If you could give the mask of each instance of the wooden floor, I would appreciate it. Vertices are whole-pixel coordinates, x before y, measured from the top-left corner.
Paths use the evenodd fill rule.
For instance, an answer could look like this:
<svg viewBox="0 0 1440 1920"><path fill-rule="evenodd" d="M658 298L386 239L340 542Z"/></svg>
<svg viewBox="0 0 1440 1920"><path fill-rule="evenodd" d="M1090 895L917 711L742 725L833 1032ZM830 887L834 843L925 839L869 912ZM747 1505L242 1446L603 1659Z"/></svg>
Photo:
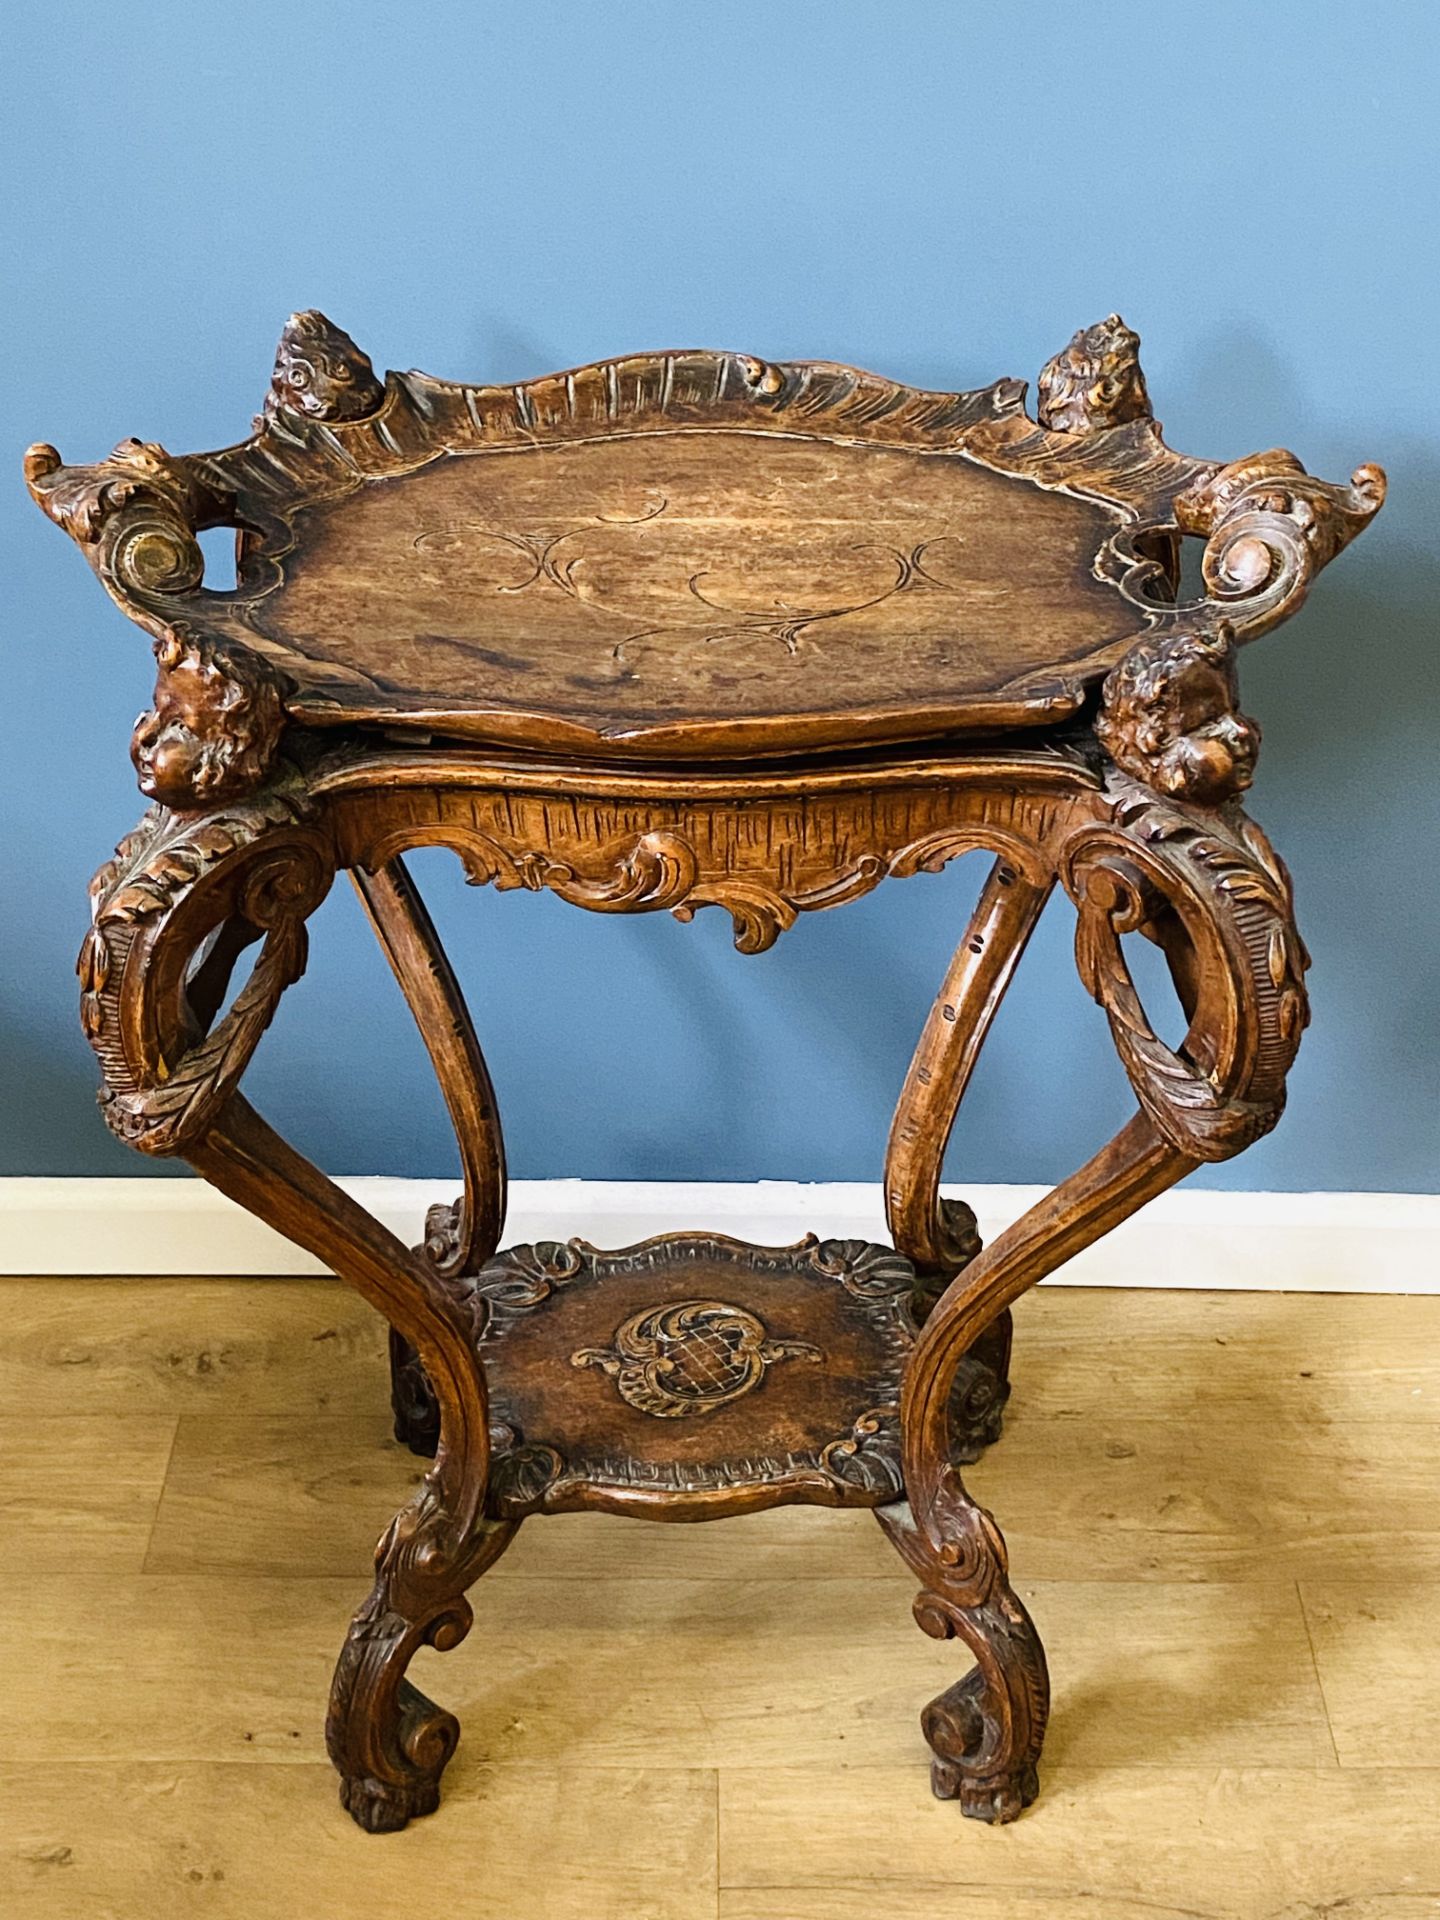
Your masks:
<svg viewBox="0 0 1440 1920"><path fill-rule="evenodd" d="M793 1510L687 1529L583 1516L533 1522L476 1592L476 1630L456 1653L422 1656L420 1678L465 1728L440 1813L397 1837L363 1837L340 1812L320 1735L329 1672L348 1614L367 1588L370 1546L419 1468L388 1441L380 1329L362 1305L327 1281L0 1281L0 1913L8 1920L261 1920L435 1913L470 1920L1183 1920L1435 1920L1440 1890L1440 1299L1042 1291L1019 1309L1014 1411L1004 1440L973 1480L1009 1535L1014 1573L1049 1647L1056 1698L1039 1804L1015 1827L989 1831L930 1798L917 1710L964 1662L910 1624L911 1583L868 1515Z"/></svg>

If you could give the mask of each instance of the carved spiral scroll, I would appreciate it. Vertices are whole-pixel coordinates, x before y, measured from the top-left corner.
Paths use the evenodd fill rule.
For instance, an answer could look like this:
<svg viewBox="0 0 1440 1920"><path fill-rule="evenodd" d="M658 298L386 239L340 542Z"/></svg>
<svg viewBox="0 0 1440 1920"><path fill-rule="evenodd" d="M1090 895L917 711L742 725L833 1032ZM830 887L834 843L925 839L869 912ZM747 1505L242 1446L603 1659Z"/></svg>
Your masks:
<svg viewBox="0 0 1440 1920"><path fill-rule="evenodd" d="M1176 498L1173 513L1182 532L1206 539L1201 571L1209 594L1243 623L1246 638L1265 632L1298 608L1317 574L1362 530L1384 502L1387 478L1377 465L1361 465L1343 487L1308 474L1294 454L1276 448L1210 471Z"/></svg>
<svg viewBox="0 0 1440 1920"><path fill-rule="evenodd" d="M1121 774L1111 784L1112 819L1080 830L1066 847L1061 875L1078 908L1076 960L1083 983L1107 1014L1116 1047L1142 1107L1164 1139L1199 1161L1217 1161L1234 1155L1273 1127L1284 1107L1285 1080L1309 1015L1303 977L1309 959L1294 923L1289 878L1262 831L1233 804L1211 811L1162 798ZM1194 1003L1188 1034L1177 1051L1153 1032L1120 945L1123 934L1144 930L1171 915L1190 946L1183 982Z"/></svg>
<svg viewBox="0 0 1440 1920"><path fill-rule="evenodd" d="M104 1078L100 1099L107 1122L119 1136L142 1151L162 1155L180 1152L199 1140L234 1090L285 989L304 969L307 947L305 921L329 889L335 856L298 788L283 783L241 805L187 818L154 808L92 882L92 922L79 956L82 1023L101 1061ZM203 1032L187 993L187 976L222 933L238 926L262 940L250 978L224 1016ZM228 940L224 958L231 963L245 941ZM206 997L217 1002L224 983L208 980Z"/></svg>
<svg viewBox="0 0 1440 1920"><path fill-rule="evenodd" d="M67 469L55 447L39 442L25 454L24 470L29 492L47 515L86 550L102 579L115 588L123 606L126 592L141 596L186 594L201 584L205 565L196 532L227 520L232 503L202 472L199 461L169 455L163 446L131 438L119 443L105 462Z"/></svg>

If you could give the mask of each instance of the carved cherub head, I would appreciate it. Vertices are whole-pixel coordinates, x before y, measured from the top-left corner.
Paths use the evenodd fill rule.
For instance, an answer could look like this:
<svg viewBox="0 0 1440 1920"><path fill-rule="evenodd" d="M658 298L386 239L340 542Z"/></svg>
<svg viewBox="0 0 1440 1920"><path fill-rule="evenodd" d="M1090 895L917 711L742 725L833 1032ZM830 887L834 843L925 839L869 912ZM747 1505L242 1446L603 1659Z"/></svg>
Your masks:
<svg viewBox="0 0 1440 1920"><path fill-rule="evenodd" d="M1116 313L1099 323L1076 333L1067 347L1048 362L1039 376L1038 418L1042 425L1053 430L1071 432L1094 431L1151 416L1150 402L1138 355L1139 338Z"/></svg>
<svg viewBox="0 0 1440 1920"><path fill-rule="evenodd" d="M291 315L280 340L270 387L257 427L282 409L324 421L354 419L373 411L384 397L384 388L376 377L370 359L347 334L314 309Z"/></svg>
<svg viewBox="0 0 1440 1920"><path fill-rule="evenodd" d="M227 650L178 621L155 644L159 668L154 707L141 715L132 734L131 754L143 793L162 804L181 809L225 799L258 783L272 762L285 720L278 680L263 659L244 649Z"/></svg>
<svg viewBox="0 0 1440 1920"><path fill-rule="evenodd" d="M1095 733L1116 764L1156 790L1180 798L1212 804L1234 796L1251 783L1260 740L1258 724L1238 711L1238 688L1233 657L1233 630L1224 624L1215 635L1186 632L1136 644L1106 679Z"/></svg>

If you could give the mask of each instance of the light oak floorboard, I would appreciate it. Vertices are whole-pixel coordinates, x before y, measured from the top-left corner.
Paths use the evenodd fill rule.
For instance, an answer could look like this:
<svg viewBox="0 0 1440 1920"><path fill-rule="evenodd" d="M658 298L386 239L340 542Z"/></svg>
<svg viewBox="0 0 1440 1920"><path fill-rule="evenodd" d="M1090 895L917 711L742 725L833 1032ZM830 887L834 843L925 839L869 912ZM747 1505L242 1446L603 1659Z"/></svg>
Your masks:
<svg viewBox="0 0 1440 1920"><path fill-rule="evenodd" d="M1279 1410L1321 1418L1440 1422L1440 1355L1436 1301L1422 1297L1218 1293L1042 1288L1017 1306L1017 1414L1077 1419L1102 1406L1111 1413L1209 1414L1217 1400L1253 1403L1257 1395ZM199 1411L384 1413L384 1329L378 1317L351 1291L325 1279L0 1278L0 1321L8 1332L0 1358L0 1405L43 1407L57 1400L72 1412Z"/></svg>
<svg viewBox="0 0 1440 1920"><path fill-rule="evenodd" d="M369 1576L376 1540L399 1506L412 1495L430 1464L391 1440L388 1421L373 1410L366 1415L185 1415L180 1419L175 1448L146 1559L146 1571L247 1571L298 1576Z"/></svg>
<svg viewBox="0 0 1440 1920"><path fill-rule="evenodd" d="M1218 1419L1216 1403L1207 1422L1116 1416L1097 1408L1084 1423L1017 1412L999 1447L967 1473L968 1484L997 1514L1019 1578L1196 1581L1373 1573L1396 1579L1440 1574L1440 1426L1373 1421L1318 1424L1297 1415L1283 1419L1262 1405ZM368 1566L376 1537L423 1471L423 1463L387 1439L385 1422L374 1417L246 1418L203 1414L183 1417L146 1568L153 1571L231 1567L289 1574L341 1575ZM489 1578L528 1574L587 1580L605 1574L728 1578L740 1555L748 1577L909 1577L869 1515L794 1508L700 1527L675 1527L595 1515L544 1517L525 1523L516 1546Z"/></svg>
<svg viewBox="0 0 1440 1920"><path fill-rule="evenodd" d="M968 1486L999 1519L1018 1578L1220 1580L1338 1574L1399 1580L1440 1574L1440 1426L1373 1421L1321 1424L1298 1417L1282 1417L1264 1403L1231 1407L1215 1402L1206 1421L1097 1413L1086 1423L1018 1417L999 1446L966 1475Z"/></svg>
<svg viewBox="0 0 1440 1920"><path fill-rule="evenodd" d="M464 1728L440 1815L395 1838L361 1836L340 1812L321 1739L328 1679L350 1614L369 1588L373 1541L425 1468L389 1440L381 1327L369 1311L330 1282L5 1282L0 1405L26 1409L0 1421L0 1913L8 1920L135 1920L313 1911L319 1920L411 1910L419 1883L436 1909L472 1917L715 1915L718 1794L723 1920L1396 1920L1440 1920L1439 1424L1434 1417L1440 1301L1052 1291L1021 1303L1014 1411L1002 1445L968 1477L1006 1529L1015 1577L1047 1640L1056 1695L1039 1806L997 1833L930 1799L918 1708L967 1665L960 1645L928 1642L908 1618L914 1584L868 1514L789 1509L696 1528L585 1515L531 1522L474 1592L476 1626L459 1650L416 1660L417 1677Z"/></svg>
<svg viewBox="0 0 1440 1920"><path fill-rule="evenodd" d="M1208 1886L1176 1904L1142 1895L1132 1900L1108 1890L1100 1898L1088 1890L1082 1862L1076 1872L1047 1886L1042 1878L1034 1887L985 1886L969 1882L897 1889L882 1879L848 1887L721 1889L717 1920L1253 1920L1371 1920L1435 1920L1440 1911L1440 1894L1388 1888L1372 1897L1362 1893L1337 1904L1282 1900L1277 1907L1236 1905L1214 1900ZM1418 1877L1428 1885L1435 1878L1421 1870Z"/></svg>
<svg viewBox="0 0 1440 1920"><path fill-rule="evenodd" d="M956 1807L917 1795L912 1771L878 1769L835 1782L829 1794L816 1793L813 1773L756 1768L732 1770L721 1776L720 1879L724 1894L721 1913L734 1920L861 1920L864 1899L884 1920L943 1920L977 1914L988 1920L1260 1920L1433 1920L1440 1911L1440 1855L1436 1846L1440 1772L1235 1769L1048 1769L1043 1815L996 1830L956 1817Z"/></svg>
<svg viewBox="0 0 1440 1920"><path fill-rule="evenodd" d="M160 1498L176 1430L175 1417L163 1413L96 1418L66 1417L58 1408L53 1413L0 1415L0 1567L43 1569L85 1568L86 1573L140 1571Z"/></svg>
<svg viewBox="0 0 1440 1920"><path fill-rule="evenodd" d="M917 1722L921 1705L966 1670L961 1649L923 1637L909 1620L907 1588L864 1580L752 1581L603 1581L559 1587L546 1580L482 1581L472 1594L477 1623L463 1647L442 1657L423 1651L414 1666L419 1683L459 1715L464 1737L449 1778L495 1764L709 1767L811 1763L819 1770L909 1764L923 1792L925 1753ZM144 1576L94 1582L0 1575L0 1753L25 1752L49 1761L142 1760L312 1761L323 1757L322 1721L331 1668L364 1582L210 1575ZM1256 1760L1283 1766L1336 1764L1298 1600L1291 1585L1199 1588L1058 1583L1026 1590L1057 1672L1051 1750L1059 1761L1099 1765L1216 1764L1240 1746Z"/></svg>
<svg viewBox="0 0 1440 1920"><path fill-rule="evenodd" d="M1342 1765L1359 1767L1378 1763L1399 1767L1432 1765L1440 1761L1440 1587L1432 1580L1390 1582L1380 1579L1345 1582L1309 1577L1300 1588L1335 1743Z"/></svg>
<svg viewBox="0 0 1440 1920"><path fill-rule="evenodd" d="M11 1570L0 1577L0 1758L59 1761L126 1760L322 1761L324 1710L332 1671L346 1625L369 1585L365 1580L289 1582L259 1578L27 1575Z"/></svg>
<svg viewBox="0 0 1440 1920"><path fill-rule="evenodd" d="M372 1417L384 1427L388 1392L384 1322L349 1288L329 1279L0 1278L0 1406L62 1410L69 1415L189 1412L218 1407L230 1415L272 1413L291 1419L319 1411Z"/></svg>
<svg viewBox="0 0 1440 1920"><path fill-rule="evenodd" d="M147 1571L233 1570L322 1577L368 1573L379 1534L428 1466L388 1438L388 1424L373 1412L362 1417L314 1415L306 1419L199 1415L183 1417L147 1563ZM874 1577L911 1584L911 1579L869 1513L795 1507L694 1526L665 1525L599 1514L548 1516L525 1523L512 1549L485 1578L533 1577L584 1582L605 1576L732 1579L740 1566L747 1578Z"/></svg>
<svg viewBox="0 0 1440 1920"><path fill-rule="evenodd" d="M715 1912L715 1784L712 1776L692 1771L485 1770L449 1787L442 1817L416 1821L402 1834L379 1837L362 1834L340 1809L329 1767L187 1765L6 1767L0 1770L0 1909L9 1920L387 1920L390 1915L441 1915L460 1920L712 1920Z"/></svg>
<svg viewBox="0 0 1440 1920"><path fill-rule="evenodd" d="M748 1581L738 1565L732 1583L606 1580L558 1590L548 1581L514 1579L476 1592L477 1626L458 1654L426 1660L434 1689L458 1711L472 1760L716 1766L812 1764L820 1776L837 1768L910 1765L917 1791L925 1791L927 1754L919 1729L920 1708L969 1668L962 1648L922 1636L909 1618L909 1590L865 1580ZM1291 1585L1205 1588L1056 1583L1024 1591L1045 1638L1056 1679L1051 1744L1057 1760L1097 1765L1220 1764L1238 1748L1267 1764L1334 1767L1336 1761L1297 1597Z"/></svg>
<svg viewBox="0 0 1440 1920"><path fill-rule="evenodd" d="M1017 1303L1015 1369L1017 1415L1081 1419L1102 1408L1110 1416L1167 1416L1204 1427L1222 1406L1328 1424L1357 1420L1436 1424L1440 1419L1440 1302L1430 1297L1247 1293L1042 1287Z"/></svg>

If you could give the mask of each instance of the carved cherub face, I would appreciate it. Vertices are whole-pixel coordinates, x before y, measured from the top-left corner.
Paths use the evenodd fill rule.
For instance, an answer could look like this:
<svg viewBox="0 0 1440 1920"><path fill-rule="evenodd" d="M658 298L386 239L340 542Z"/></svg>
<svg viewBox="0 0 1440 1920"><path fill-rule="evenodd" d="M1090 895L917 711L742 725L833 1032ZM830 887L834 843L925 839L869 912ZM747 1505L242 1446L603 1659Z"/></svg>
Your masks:
<svg viewBox="0 0 1440 1920"><path fill-rule="evenodd" d="M1204 654L1181 659L1165 681L1159 723L1164 735L1154 748L1157 783L1165 790L1204 798L1218 792L1239 792L1250 785L1258 750L1258 730L1254 723L1235 711L1236 692L1234 671L1227 657L1222 663Z"/></svg>
<svg viewBox="0 0 1440 1920"><path fill-rule="evenodd" d="M143 793L165 805L183 809L223 798L263 777L283 725L283 708L279 692L269 672L258 662L244 671L218 656L214 648L181 627L173 630L157 644L156 653L161 672L157 682L155 707L141 715L132 734L131 754Z"/></svg>
<svg viewBox="0 0 1440 1920"><path fill-rule="evenodd" d="M1159 642L1138 645L1106 683L1103 710L1097 721L1097 734L1117 763L1159 791L1193 800L1214 802L1250 786L1261 738L1257 724L1237 711L1238 691L1228 632L1217 638L1181 634Z"/></svg>

